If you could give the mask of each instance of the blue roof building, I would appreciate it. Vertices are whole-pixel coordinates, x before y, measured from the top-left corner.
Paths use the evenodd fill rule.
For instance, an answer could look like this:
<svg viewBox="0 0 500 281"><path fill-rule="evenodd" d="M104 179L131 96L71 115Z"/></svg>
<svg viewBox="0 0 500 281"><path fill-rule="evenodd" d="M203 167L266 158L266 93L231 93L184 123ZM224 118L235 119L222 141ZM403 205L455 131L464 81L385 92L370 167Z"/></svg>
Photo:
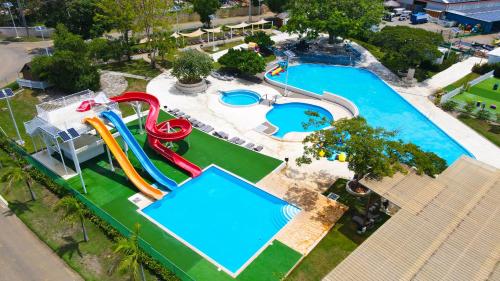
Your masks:
<svg viewBox="0 0 500 281"><path fill-rule="evenodd" d="M456 11L458 10L452 10L446 11L445 15L447 20L455 21L461 24L466 25L470 25L474 26L480 24L484 33L490 33L500 31L500 6L495 7L486 7L464 10Z"/></svg>

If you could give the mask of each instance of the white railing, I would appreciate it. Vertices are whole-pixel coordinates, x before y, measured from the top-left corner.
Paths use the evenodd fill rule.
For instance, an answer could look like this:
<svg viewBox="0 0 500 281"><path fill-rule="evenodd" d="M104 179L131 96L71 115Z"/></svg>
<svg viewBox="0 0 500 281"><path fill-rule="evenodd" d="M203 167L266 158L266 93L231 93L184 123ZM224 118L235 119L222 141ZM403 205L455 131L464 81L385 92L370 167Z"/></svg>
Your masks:
<svg viewBox="0 0 500 281"><path fill-rule="evenodd" d="M473 86L478 84L485 80L490 78L494 76L493 75L494 71L491 71L487 73L482 75L479 77L473 80L468 83L469 86Z"/></svg>
<svg viewBox="0 0 500 281"><path fill-rule="evenodd" d="M464 87L465 86L461 86L449 92L448 92L441 97L441 99L440 103L442 104L459 94L463 91ZM471 87L480 83L489 78L493 77L493 72L495 71L491 71L487 73L486 73L467 83L467 87Z"/></svg>
<svg viewBox="0 0 500 281"><path fill-rule="evenodd" d="M460 86L460 87L453 90L447 93L441 97L441 101L440 102L441 104L444 103L453 97L461 93L464 87L465 86Z"/></svg>
<svg viewBox="0 0 500 281"><path fill-rule="evenodd" d="M50 86L48 82L44 81L36 81L18 78L16 81L19 86L26 88L35 89L39 89L44 90Z"/></svg>
<svg viewBox="0 0 500 281"><path fill-rule="evenodd" d="M359 114L359 110L355 104L349 100L341 96L328 92L325 91L323 94L322 99L325 100L338 104L344 107L351 112L351 114L356 118Z"/></svg>

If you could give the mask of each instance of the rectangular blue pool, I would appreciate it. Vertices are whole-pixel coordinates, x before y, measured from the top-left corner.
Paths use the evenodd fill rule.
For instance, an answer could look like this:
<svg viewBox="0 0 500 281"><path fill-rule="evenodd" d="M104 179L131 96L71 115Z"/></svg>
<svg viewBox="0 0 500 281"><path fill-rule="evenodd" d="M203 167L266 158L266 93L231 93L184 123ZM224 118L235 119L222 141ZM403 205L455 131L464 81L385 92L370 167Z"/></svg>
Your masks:
<svg viewBox="0 0 500 281"><path fill-rule="evenodd" d="M198 177L188 181L175 191L168 194L161 200L155 202L143 209L142 213L166 231L233 276L239 274L249 263L296 214L300 212L298 208L221 169L215 166L210 166Z"/></svg>

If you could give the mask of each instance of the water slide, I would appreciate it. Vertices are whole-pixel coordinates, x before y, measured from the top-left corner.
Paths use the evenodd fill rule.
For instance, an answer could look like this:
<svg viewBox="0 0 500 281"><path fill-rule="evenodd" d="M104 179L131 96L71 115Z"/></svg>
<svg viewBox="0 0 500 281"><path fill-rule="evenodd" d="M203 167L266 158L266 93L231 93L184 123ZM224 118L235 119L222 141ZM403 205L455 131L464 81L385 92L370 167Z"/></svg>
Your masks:
<svg viewBox="0 0 500 281"><path fill-rule="evenodd" d="M138 173L128 159L128 158L114 138L104 124L100 119L96 117L91 118L85 118L84 121L88 123L94 127L101 136L104 141L108 146L110 150L122 168L124 172L131 181L141 192L150 197L159 200L165 195L160 190L155 188L146 182Z"/></svg>
<svg viewBox="0 0 500 281"><path fill-rule="evenodd" d="M150 106L149 113L145 122L145 126L148 136L148 144L157 152L180 168L188 172L193 177L200 175L202 171L198 166L192 163L165 146L161 141L166 141L168 142L181 140L188 136L192 131L192 127L190 122L184 119L174 119L157 124L157 121L160 109L160 103L156 97L143 92L127 92L119 96L111 98L112 101L120 103L121 102L125 102L138 101L148 103Z"/></svg>
<svg viewBox="0 0 500 281"><path fill-rule="evenodd" d="M123 139L135 155L141 164L154 180L165 187L172 191L178 187L176 182L165 176L151 161L134 137L123 121L119 115L112 111L106 111L102 112L102 116L109 120L115 127L119 132Z"/></svg>

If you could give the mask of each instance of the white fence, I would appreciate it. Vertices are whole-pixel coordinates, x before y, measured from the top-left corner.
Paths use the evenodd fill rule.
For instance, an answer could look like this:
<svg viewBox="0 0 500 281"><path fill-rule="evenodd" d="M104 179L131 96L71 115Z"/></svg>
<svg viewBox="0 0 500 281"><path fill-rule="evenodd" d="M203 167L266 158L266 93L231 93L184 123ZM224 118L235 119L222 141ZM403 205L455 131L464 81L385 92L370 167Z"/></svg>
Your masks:
<svg viewBox="0 0 500 281"><path fill-rule="evenodd" d="M36 81L18 78L16 81L18 84L20 86L24 88L37 89L45 90L46 89L50 86L48 82L42 81Z"/></svg>
<svg viewBox="0 0 500 281"><path fill-rule="evenodd" d="M441 97L441 99L440 103L442 104L449 100L455 96L461 93L464 88L464 86L460 86L460 87L448 92ZM493 75L494 70L489 72L467 83L467 87L471 87L480 83L487 79L491 78Z"/></svg>

